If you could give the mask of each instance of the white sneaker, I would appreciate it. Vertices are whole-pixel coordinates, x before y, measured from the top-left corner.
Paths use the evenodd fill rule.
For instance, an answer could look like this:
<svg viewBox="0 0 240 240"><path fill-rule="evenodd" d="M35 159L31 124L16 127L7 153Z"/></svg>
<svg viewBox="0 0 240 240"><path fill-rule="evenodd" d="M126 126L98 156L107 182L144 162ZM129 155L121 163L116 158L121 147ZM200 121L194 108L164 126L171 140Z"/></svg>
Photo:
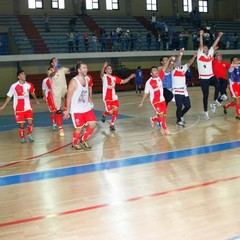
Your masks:
<svg viewBox="0 0 240 240"><path fill-rule="evenodd" d="M183 124L187 124L186 123L183 117L181 117L181 121Z"/></svg>
<svg viewBox="0 0 240 240"><path fill-rule="evenodd" d="M213 104L210 104L210 108L213 113L215 114L216 110L216 106L213 102Z"/></svg>
<svg viewBox="0 0 240 240"><path fill-rule="evenodd" d="M207 111L205 112L203 112L204 118L207 120L211 119L209 117L209 115Z"/></svg>
<svg viewBox="0 0 240 240"><path fill-rule="evenodd" d="M215 100L213 104L216 104L217 107L221 106L221 103L217 100Z"/></svg>
<svg viewBox="0 0 240 240"><path fill-rule="evenodd" d="M228 99L227 95L223 94L220 98L222 99L220 100L226 101L224 100L228 100Z"/></svg>

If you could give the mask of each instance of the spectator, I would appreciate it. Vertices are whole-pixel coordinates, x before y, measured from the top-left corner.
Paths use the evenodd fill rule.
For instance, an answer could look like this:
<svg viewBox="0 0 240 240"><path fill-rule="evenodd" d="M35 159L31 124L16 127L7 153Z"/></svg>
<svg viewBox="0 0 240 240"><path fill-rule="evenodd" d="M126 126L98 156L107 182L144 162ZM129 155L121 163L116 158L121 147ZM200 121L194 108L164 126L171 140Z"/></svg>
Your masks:
<svg viewBox="0 0 240 240"><path fill-rule="evenodd" d="M73 32L75 31L76 21L77 23L77 17L73 17L75 18L71 18L69 21L70 31Z"/></svg>
<svg viewBox="0 0 240 240"><path fill-rule="evenodd" d="M97 52L97 45L98 39L95 32L92 34L92 39L93 51L96 52Z"/></svg>
<svg viewBox="0 0 240 240"><path fill-rule="evenodd" d="M69 54L70 53L73 53L74 51L74 45L73 47L74 39L74 33L71 31L70 30L67 34L68 49Z"/></svg>
<svg viewBox="0 0 240 240"><path fill-rule="evenodd" d="M146 37L147 45L147 50L150 50L152 38L152 35L151 30L148 30Z"/></svg>
<svg viewBox="0 0 240 240"><path fill-rule="evenodd" d="M46 32L50 32L49 25L50 18L47 14L46 12L44 15L45 29Z"/></svg>
<svg viewBox="0 0 240 240"><path fill-rule="evenodd" d="M82 15L86 15L86 0L82 0L81 3L81 7Z"/></svg>
<svg viewBox="0 0 240 240"><path fill-rule="evenodd" d="M239 43L239 37L237 33L234 33L233 39L233 43L234 49L238 49Z"/></svg>
<svg viewBox="0 0 240 240"><path fill-rule="evenodd" d="M77 31L76 31L74 35L75 46L76 52L79 52L79 47L80 37Z"/></svg>
<svg viewBox="0 0 240 240"><path fill-rule="evenodd" d="M137 34L137 50L141 51L140 50L142 49L142 35L140 29Z"/></svg>
<svg viewBox="0 0 240 240"><path fill-rule="evenodd" d="M85 52L88 52L89 46L89 35L86 33L84 33L83 35L85 50Z"/></svg>

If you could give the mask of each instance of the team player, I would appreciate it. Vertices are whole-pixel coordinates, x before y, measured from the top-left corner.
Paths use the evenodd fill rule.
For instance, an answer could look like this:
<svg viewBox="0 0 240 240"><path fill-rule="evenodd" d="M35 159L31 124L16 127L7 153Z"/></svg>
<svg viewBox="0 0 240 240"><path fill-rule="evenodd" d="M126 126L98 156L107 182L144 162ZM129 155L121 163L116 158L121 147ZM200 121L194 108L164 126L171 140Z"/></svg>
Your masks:
<svg viewBox="0 0 240 240"><path fill-rule="evenodd" d="M143 73L141 67L142 66L138 66L138 68L135 72L136 76L136 94L139 94L140 97L141 94L142 83L143 77Z"/></svg>
<svg viewBox="0 0 240 240"><path fill-rule="evenodd" d="M183 117L189 110L191 108L191 104L189 96L187 89L186 77L186 73L187 71L193 63L197 55L198 54L194 54L194 55L189 61L189 62L183 65L177 66L173 69L172 74L172 82L173 92L175 100L176 106L176 116L177 120L176 125L178 126L185 127L185 121Z"/></svg>
<svg viewBox="0 0 240 240"><path fill-rule="evenodd" d="M73 78L71 80L68 87L66 106L66 110L64 112L64 119L67 119L71 116L75 129L73 133L72 148L77 150L81 150L83 149L87 150L91 150L91 146L86 142L92 134L96 125L96 118L93 109L92 110L93 105L92 100L89 96L89 88L91 88L92 83L90 83L90 79L87 75L88 69L86 63L79 62L76 67L77 75Z"/></svg>
<svg viewBox="0 0 240 240"><path fill-rule="evenodd" d="M170 62L175 60L175 57L170 57L166 63L160 71L154 66L150 69L150 74L151 76L147 81L145 85L144 94L141 102L138 107L138 108L142 107L144 102L148 95L149 93L150 95L150 100L153 107L156 112L156 116L154 117L150 117L150 121L153 128L157 122L162 126L163 132L166 136L171 134L167 127L166 120L166 115L167 111L165 99L163 93L163 87L162 80L165 74L165 70L169 64Z"/></svg>
<svg viewBox="0 0 240 240"><path fill-rule="evenodd" d="M29 142L34 142L34 138L32 137L33 125L33 118L32 105L30 99L30 93L38 105L40 101L38 101L36 96L34 87L31 83L26 81L26 75L24 71L25 70L18 70L17 75L18 80L16 83L12 84L7 94L7 97L5 103L0 107L0 111L2 111L7 105L10 101L13 96L13 106L15 114L15 119L19 126L19 131L20 139L21 143L26 143L24 124L26 119L27 123L27 134Z"/></svg>
<svg viewBox="0 0 240 240"><path fill-rule="evenodd" d="M232 67L229 69L230 77L230 90L232 94L232 96L235 100L236 118L236 119L240 120L240 68L239 66L237 67ZM233 57L232 60L232 62L234 62L240 61L235 57Z"/></svg>
<svg viewBox="0 0 240 240"><path fill-rule="evenodd" d="M76 69L72 68L61 67L60 62L57 58L53 57L50 61L50 66L51 66L47 72L48 77L51 79L52 92L53 100L54 103L56 108L56 117L58 126L59 134L62 138L64 136L64 132L62 124L62 99L66 98L67 88L66 75L75 70Z"/></svg>
<svg viewBox="0 0 240 240"><path fill-rule="evenodd" d="M217 49L217 46L223 34L221 31L218 35L218 36L214 42L210 49L206 46L203 45L203 37L204 31L200 29L199 34L199 48L197 54L197 63L199 75L201 89L203 94L203 98L204 118L209 121L208 107L209 87L212 84L215 88L214 97L214 101L210 106L211 110L215 113L216 106L221 106L221 103L218 102L218 99L220 87L217 79L214 75L213 70L212 63L215 49Z"/></svg>
<svg viewBox="0 0 240 240"><path fill-rule="evenodd" d="M103 99L105 106L106 111L102 114L101 121L104 122L106 121L106 117L112 114L112 118L110 124L110 131L114 131L116 130L114 125L116 121L118 116L119 106L119 102L118 97L115 90L115 85L118 84L125 84L137 75L131 74L130 76L125 79L122 79L117 76L113 75L112 74L113 70L111 66L108 62L105 62L103 66L100 75L101 79L102 77L103 89Z"/></svg>

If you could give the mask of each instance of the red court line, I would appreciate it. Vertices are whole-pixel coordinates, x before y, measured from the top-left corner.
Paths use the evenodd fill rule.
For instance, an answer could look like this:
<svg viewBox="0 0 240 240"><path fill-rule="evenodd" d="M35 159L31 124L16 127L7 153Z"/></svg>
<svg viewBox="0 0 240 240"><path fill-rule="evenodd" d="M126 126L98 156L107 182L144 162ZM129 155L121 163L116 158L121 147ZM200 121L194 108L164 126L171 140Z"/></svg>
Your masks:
<svg viewBox="0 0 240 240"><path fill-rule="evenodd" d="M164 195L168 195L172 193L181 192L190 190L202 187L205 187L223 182L231 181L240 179L240 176L237 176L233 177L224 179L220 179L195 185L193 185L176 189L165 191L147 195L140 196L114 202L110 203L105 203L97 205L82 208L70 210L53 214L51 214L44 216L40 216L12 221L8 222L0 223L0 227L4 227L21 224L46 219L52 218L65 215L73 214L86 211L108 207L113 205L124 204L124 203L137 201L148 198L161 196Z"/></svg>
<svg viewBox="0 0 240 240"><path fill-rule="evenodd" d="M68 146L72 144L73 143L69 143L60 147L49 151L35 156L27 158L27 159L19 161L12 162L4 165L1 165L0 168L3 168L18 164L22 163L29 160L33 160L33 159L41 157L57 151Z"/></svg>

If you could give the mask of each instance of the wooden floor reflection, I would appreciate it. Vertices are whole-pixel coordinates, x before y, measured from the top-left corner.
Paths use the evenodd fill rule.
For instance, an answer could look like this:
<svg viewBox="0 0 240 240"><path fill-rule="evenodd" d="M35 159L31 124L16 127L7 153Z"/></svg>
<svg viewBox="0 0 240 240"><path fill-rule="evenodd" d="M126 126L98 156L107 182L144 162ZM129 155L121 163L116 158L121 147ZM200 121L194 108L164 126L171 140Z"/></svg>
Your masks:
<svg viewBox="0 0 240 240"><path fill-rule="evenodd" d="M94 240L143 240L148 239L225 240L240 236L240 161L240 122L234 118L235 109L230 109L225 116L220 106L214 115L210 112L210 121L204 120L202 113L202 96L199 87L189 88L192 107L185 117L187 127L181 128L176 126L175 109L174 101L168 107L167 123L172 135L163 137L160 129L151 127L149 117L155 114L148 100L142 109L136 109L141 98L133 92L119 92L120 114L128 117L119 119L116 124L116 132L110 133L108 123L103 123L99 120L94 133L89 140L92 150L79 152L71 149L71 141L73 128L71 122L64 126L65 137L61 138L48 127L38 127L36 123L34 129L35 143L20 144L17 129L0 132L0 150L1 154L0 169L0 217L0 240L27 239L71 240L75 239ZM102 95L94 95L95 109L103 111ZM48 110L44 102L39 106L35 106L35 110L39 112ZM13 113L11 105L0 115Z"/></svg>

